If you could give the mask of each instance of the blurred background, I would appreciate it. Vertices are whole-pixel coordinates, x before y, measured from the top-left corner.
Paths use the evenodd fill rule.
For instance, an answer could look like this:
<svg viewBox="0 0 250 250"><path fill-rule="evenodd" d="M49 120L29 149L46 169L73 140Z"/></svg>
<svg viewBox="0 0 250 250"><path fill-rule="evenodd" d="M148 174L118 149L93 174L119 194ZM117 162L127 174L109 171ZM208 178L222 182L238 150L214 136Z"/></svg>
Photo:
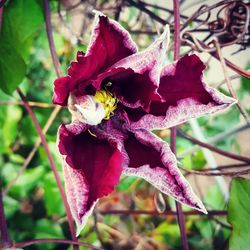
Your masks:
<svg viewBox="0 0 250 250"><path fill-rule="evenodd" d="M193 120L178 127L177 152L180 167L196 192L210 212L209 215L203 215L184 206L187 235L190 249L208 250L217 249L249 249L250 222L250 183L249 179L250 166L250 136L249 132L250 118L250 79L250 55L249 51L250 41L250 1L218 1L180 0L182 54L197 53L207 65L204 77L209 85L230 96L228 85L232 86L239 101L240 109L235 105L223 112ZM70 123L71 117L67 109L56 110L52 103L53 83L57 76L50 53L44 18L44 3L39 0L8 0L0 11L0 139L0 182L3 193L4 208L11 239L15 242L44 238L71 239L63 204L44 148L37 143L38 134L15 89L19 86L25 95L41 126L45 128L46 138L60 175L62 177L61 161L56 148L57 130L61 122ZM182 249L180 234L175 212L175 203L173 199L162 194L142 179L122 176L121 180L114 193L101 200L80 235L79 240L88 244L106 249L134 249L138 250L171 249ZM49 3L55 47L63 74L67 74L67 68L78 50L86 51L94 17L93 10L98 10L120 22L130 33L140 50L146 48L162 31L165 24L169 23L173 34L174 17L172 1L145 1L131 0L105 1L83 0L51 0ZM72 249L72 246L50 243L27 246L25 249L39 250ZM170 130L156 131L154 132L169 143ZM173 39L167 55L166 64L173 62ZM219 57L220 53L226 60L227 66L225 71ZM212 150L199 147L201 141L210 145ZM224 151L232 153L230 158L224 155ZM219 49L215 45L215 38ZM219 155L218 149L222 150Z"/></svg>

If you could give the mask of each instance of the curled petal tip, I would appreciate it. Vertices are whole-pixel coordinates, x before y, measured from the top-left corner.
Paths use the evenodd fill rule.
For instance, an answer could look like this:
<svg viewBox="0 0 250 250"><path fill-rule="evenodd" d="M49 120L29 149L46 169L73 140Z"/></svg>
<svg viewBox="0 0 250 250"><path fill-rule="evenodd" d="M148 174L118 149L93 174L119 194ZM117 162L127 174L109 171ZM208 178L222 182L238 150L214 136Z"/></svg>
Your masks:
<svg viewBox="0 0 250 250"><path fill-rule="evenodd" d="M100 11L99 11L95 9L92 10L92 11L95 15L95 17L104 16L106 17L106 15Z"/></svg>
<svg viewBox="0 0 250 250"><path fill-rule="evenodd" d="M170 29L168 23L166 26L165 24L164 30L162 34L163 35L161 35L163 40L166 40L166 45L167 49L170 41Z"/></svg>
<svg viewBox="0 0 250 250"><path fill-rule="evenodd" d="M96 200L89 211L83 216L85 217L82 217L82 219L81 223L75 223L77 224L76 227L76 237L78 237L85 226L87 221L89 217L93 212L93 210L95 206L99 199L97 200ZM79 220L75 220L76 222Z"/></svg>

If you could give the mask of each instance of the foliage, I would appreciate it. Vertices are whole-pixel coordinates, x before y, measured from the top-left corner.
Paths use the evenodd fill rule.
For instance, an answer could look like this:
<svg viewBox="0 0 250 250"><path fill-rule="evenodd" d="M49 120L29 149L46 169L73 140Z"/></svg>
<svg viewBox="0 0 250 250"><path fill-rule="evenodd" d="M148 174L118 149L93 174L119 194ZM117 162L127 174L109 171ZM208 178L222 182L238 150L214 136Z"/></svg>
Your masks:
<svg viewBox="0 0 250 250"><path fill-rule="evenodd" d="M249 235L250 231L250 227L248 223L250 214L250 209L248 205L250 201L250 195L249 197L250 189L250 181L246 179L241 178L237 178L232 181L231 186L231 193L229 202L228 207L228 219L229 223L231 223L233 227L233 231L230 240L230 250L239 250L248 249L250 242Z"/></svg>

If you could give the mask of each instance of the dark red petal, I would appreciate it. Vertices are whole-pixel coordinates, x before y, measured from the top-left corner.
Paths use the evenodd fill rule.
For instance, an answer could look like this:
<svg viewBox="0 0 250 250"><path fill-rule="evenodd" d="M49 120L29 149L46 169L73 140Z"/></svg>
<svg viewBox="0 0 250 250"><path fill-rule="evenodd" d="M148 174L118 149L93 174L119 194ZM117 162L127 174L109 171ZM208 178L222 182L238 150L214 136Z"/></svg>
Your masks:
<svg viewBox="0 0 250 250"><path fill-rule="evenodd" d="M146 110L149 110L150 103L154 100L161 100L160 96L156 93L157 87L153 83L150 78L150 72L146 71L140 74L135 72L130 68L125 69L123 68L112 68L107 71L99 75L95 83L95 87L100 90L102 82L103 87L109 83L113 84L109 87L104 87L108 90L115 95L122 104L128 107L133 108L142 107Z"/></svg>
<svg viewBox="0 0 250 250"><path fill-rule="evenodd" d="M58 104L64 106L68 105L67 104L67 102L69 95L69 91L70 77L68 76L64 76L66 77L61 77L56 79L54 82L54 86L53 101L54 104Z"/></svg>
<svg viewBox="0 0 250 250"><path fill-rule="evenodd" d="M137 130L130 133L128 137L124 142L124 146L130 160L128 167L123 169L123 173L127 175L136 176L143 178L164 193L172 197L178 201L188 206L203 212L206 213L206 210L199 198L194 194L191 187L179 170L177 166L177 160L167 144L148 131L144 130Z"/></svg>
<svg viewBox="0 0 250 250"><path fill-rule="evenodd" d="M77 62L72 62L67 74L71 77L60 78L55 81L55 92L53 102L62 105L66 105L69 92L74 90L78 93L79 89L75 89L78 84L81 84L81 92L91 83L90 79L96 77L101 72L120 60L137 52L137 49L129 34L120 24L113 20L109 19L105 16L101 15L97 15L96 17L91 39L86 55L81 52L77 52Z"/></svg>
<svg viewBox="0 0 250 250"><path fill-rule="evenodd" d="M198 56L194 55L186 55L174 64L166 66L163 70L161 76L160 85L158 90L159 94L166 100L163 102L152 102L151 105L149 114L144 115L141 112L137 117L137 122L132 116L128 110L128 115L132 123L131 127L134 129L139 128L151 129L172 127L186 121L191 118L199 117L199 116L212 113L222 109L224 109L235 102L235 100L220 93L206 84L203 78L203 73L205 66Z"/></svg>
<svg viewBox="0 0 250 250"><path fill-rule="evenodd" d="M133 108L141 106L148 111L150 102L154 100L162 100L156 91L159 85L161 70L169 40L169 30L167 26L164 32L153 44L151 44L148 48L141 52L132 55L121 60L111 67L114 68L119 68L132 69L135 74L134 74L129 77L125 78L118 84L117 82L116 84L119 88L123 98L122 99L123 103L127 106Z"/></svg>
<svg viewBox="0 0 250 250"><path fill-rule="evenodd" d="M68 131L64 124L60 126L59 133L58 148L64 160L64 168L66 192L68 201L71 209L72 214L77 224L78 230L78 234L84 225L88 216L90 215L94 205L98 199L112 192L116 184L118 183L122 169L122 155L115 142L111 140L108 141L103 139L99 139L98 133L95 138L95 136L87 130L75 135Z"/></svg>

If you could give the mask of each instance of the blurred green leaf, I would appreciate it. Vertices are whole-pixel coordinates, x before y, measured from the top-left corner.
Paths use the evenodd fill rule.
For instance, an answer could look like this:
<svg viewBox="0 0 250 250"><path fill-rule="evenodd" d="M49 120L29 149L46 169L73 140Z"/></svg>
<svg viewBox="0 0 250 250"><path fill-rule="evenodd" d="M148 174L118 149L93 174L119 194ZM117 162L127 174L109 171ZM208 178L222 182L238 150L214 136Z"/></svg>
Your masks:
<svg viewBox="0 0 250 250"><path fill-rule="evenodd" d="M207 209L224 209L225 207L225 200L221 191L219 187L217 186L214 186L210 187L205 195L204 202L206 206Z"/></svg>
<svg viewBox="0 0 250 250"><path fill-rule="evenodd" d="M18 196L19 197L23 197L21 198L28 196L28 192L37 187L38 187L39 183L44 175L45 171L44 168L40 167L38 167L31 169L27 169L18 179L13 186L11 190L11 194L14 194Z"/></svg>
<svg viewBox="0 0 250 250"><path fill-rule="evenodd" d="M3 16L4 21L2 27L0 38L0 80L1 84L0 86L3 91L8 94L12 94L15 89L22 81L25 76L27 67L26 62L27 64L33 41L33 37L34 33L38 31L41 26L43 22L43 16L41 8L36 1L18 0L13 0L8 2L4 9ZM12 73L14 69L15 73Z"/></svg>
<svg viewBox="0 0 250 250"><path fill-rule="evenodd" d="M121 181L120 182L116 187L116 190L120 190L121 191L126 192L128 191L130 186L136 181L137 177L136 177L130 176L132 177L126 177Z"/></svg>
<svg viewBox="0 0 250 250"><path fill-rule="evenodd" d="M250 223L249 225L250 218L250 180L245 179L241 178L237 178L232 180L231 184L230 193L230 197L228 207L228 219L229 223L231 223L233 227L233 231L230 239L229 250L244 250L249 249L250 243Z"/></svg>
<svg viewBox="0 0 250 250"><path fill-rule="evenodd" d="M62 230L60 226L52 221L47 219L41 219L36 222L36 227L35 238L39 239L40 238L64 238ZM45 249L50 250L48 249L53 249L55 245L53 244L51 244L47 243L49 244L44 244L39 246L39 249Z"/></svg>
<svg viewBox="0 0 250 250"><path fill-rule="evenodd" d="M9 147L14 141L15 137L16 138L18 131L17 126L18 128L18 123L21 118L22 114L22 111L20 107L12 105L13 106L9 105L10 106L7 106L5 110L6 110L4 120L2 124L3 124L2 131L3 135L2 137L5 147Z"/></svg>
<svg viewBox="0 0 250 250"><path fill-rule="evenodd" d="M11 218L14 214L19 208L20 204L18 203L20 202L15 199L9 196L5 195L4 198L5 212L6 219L7 219ZM6 209L7 208L9 209Z"/></svg>
<svg viewBox="0 0 250 250"><path fill-rule="evenodd" d="M64 209L64 208L59 190L56 184L56 182L54 176L52 172L51 172L47 174L46 175L43 182L44 193L45 205L47 212L48 215L55 215L62 216L65 214Z"/></svg>
<svg viewBox="0 0 250 250"><path fill-rule="evenodd" d="M4 92L8 94L12 94L12 93L21 82L23 79L26 73L26 65L23 59L17 51L12 47L8 44L0 42L0 80L1 84L0 87ZM15 70L15 72L13 72L13 71L13 66Z"/></svg>

